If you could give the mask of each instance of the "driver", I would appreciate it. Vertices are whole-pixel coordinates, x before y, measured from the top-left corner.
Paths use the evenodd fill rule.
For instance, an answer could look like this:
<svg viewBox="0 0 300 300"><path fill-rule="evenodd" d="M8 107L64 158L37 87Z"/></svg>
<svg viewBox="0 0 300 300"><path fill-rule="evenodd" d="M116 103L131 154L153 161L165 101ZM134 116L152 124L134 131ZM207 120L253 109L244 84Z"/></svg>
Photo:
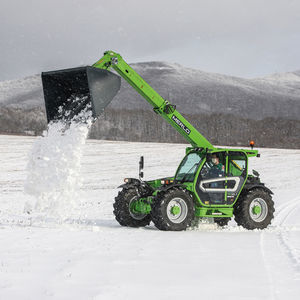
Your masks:
<svg viewBox="0 0 300 300"><path fill-rule="evenodd" d="M221 162L220 164L220 160L217 154L212 154L212 158L211 161L213 165L212 166L209 171L209 177L213 178L218 177L223 177L224 175L224 166Z"/></svg>

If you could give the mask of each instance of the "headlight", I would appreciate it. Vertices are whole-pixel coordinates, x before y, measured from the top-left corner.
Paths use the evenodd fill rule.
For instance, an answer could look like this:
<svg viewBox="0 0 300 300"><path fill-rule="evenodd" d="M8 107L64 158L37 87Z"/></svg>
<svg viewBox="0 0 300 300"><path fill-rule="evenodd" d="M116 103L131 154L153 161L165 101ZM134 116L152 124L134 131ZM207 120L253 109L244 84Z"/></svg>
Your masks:
<svg viewBox="0 0 300 300"><path fill-rule="evenodd" d="M174 181L175 180L170 180L166 179L168 180L161 180L161 183L162 185L167 184L167 185L173 183Z"/></svg>

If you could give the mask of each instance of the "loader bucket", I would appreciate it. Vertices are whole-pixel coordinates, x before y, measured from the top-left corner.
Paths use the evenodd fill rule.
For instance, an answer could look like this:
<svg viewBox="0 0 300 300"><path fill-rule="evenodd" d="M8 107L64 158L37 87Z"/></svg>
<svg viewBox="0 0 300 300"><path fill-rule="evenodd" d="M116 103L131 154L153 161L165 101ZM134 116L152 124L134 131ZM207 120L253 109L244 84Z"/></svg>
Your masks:
<svg viewBox="0 0 300 300"><path fill-rule="evenodd" d="M105 70L88 66L82 67L55 71L45 72L42 73L42 82L48 123L51 121L55 121L59 120L68 121L75 120L80 113L92 109L92 117L96 118L103 112L105 108L112 100L119 90L121 82L120 77L106 70Z"/></svg>

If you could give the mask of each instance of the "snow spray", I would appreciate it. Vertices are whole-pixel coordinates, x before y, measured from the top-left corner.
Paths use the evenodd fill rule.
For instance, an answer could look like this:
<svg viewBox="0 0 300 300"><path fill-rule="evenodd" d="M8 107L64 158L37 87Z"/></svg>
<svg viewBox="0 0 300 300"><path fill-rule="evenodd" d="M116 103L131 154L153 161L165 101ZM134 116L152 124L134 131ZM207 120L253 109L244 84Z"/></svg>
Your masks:
<svg viewBox="0 0 300 300"><path fill-rule="evenodd" d="M24 211L28 213L42 213L46 216L57 217L61 219L68 218L79 205L80 201L79 194L81 183L80 173L83 150L93 119L91 109L88 107L69 122L65 122L63 119L59 121L49 123L47 131L44 131L43 135L37 138L29 155L29 159L27 167L27 177L24 187L24 192L34 197L32 200L25 203Z"/></svg>

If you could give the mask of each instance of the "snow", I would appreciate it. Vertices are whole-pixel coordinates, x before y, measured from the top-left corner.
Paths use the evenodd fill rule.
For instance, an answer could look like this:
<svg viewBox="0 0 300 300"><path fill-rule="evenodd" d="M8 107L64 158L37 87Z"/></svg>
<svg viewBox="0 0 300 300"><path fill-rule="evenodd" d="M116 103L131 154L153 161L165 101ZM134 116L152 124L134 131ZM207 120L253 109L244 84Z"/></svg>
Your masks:
<svg viewBox="0 0 300 300"><path fill-rule="evenodd" d="M121 227L114 219L112 211L113 200L124 177L137 177L139 155L145 155L145 179L172 175L184 154L185 145L178 144L135 143L88 140L83 147L82 165L79 171L82 183L80 190L79 209L64 219L35 212L28 214L24 213L24 204L32 200L32 196L24 193L23 188L27 173L28 155L38 138L1 135L0 141L0 299L186 299L190 298L223 299L299 299L300 288L300 150L260 149L261 157L251 159L251 168L256 169L267 186L273 190L276 207L276 216L271 226L265 230L248 231L238 227L232 220L227 228L219 229L213 224L203 224L185 232L160 232L153 225L138 229Z"/></svg>
<svg viewBox="0 0 300 300"><path fill-rule="evenodd" d="M263 77L262 79L269 80L271 84L272 83L274 84L283 83L295 83L300 82L300 75L299 71L294 71L296 72L277 73L272 74L268 76Z"/></svg>
<svg viewBox="0 0 300 300"><path fill-rule="evenodd" d="M77 123L73 122L68 126L63 122L58 122L52 123L48 126L48 130L44 132L42 137L37 138L30 155L27 167L27 176L24 187L24 191L28 194L34 196L36 201L29 201L25 203L25 211L29 212L34 211L44 212L48 216L49 214L65 218L79 202L79 197L78 193L81 185L80 172L82 152L92 121L90 119L87 123Z"/></svg>

